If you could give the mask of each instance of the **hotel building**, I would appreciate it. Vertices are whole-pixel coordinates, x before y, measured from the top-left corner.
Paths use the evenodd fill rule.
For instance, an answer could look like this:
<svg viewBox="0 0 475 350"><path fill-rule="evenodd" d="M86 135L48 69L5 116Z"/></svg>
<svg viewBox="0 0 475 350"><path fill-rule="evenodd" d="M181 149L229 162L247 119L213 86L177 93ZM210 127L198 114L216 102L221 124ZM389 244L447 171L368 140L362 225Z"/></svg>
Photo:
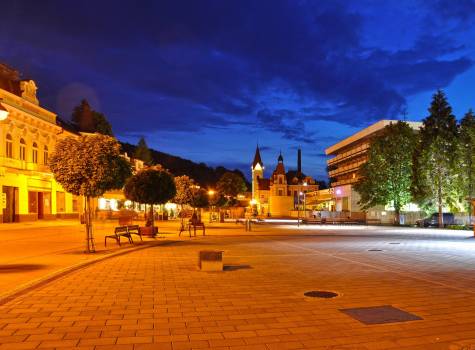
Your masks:
<svg viewBox="0 0 475 350"><path fill-rule="evenodd" d="M326 155L332 157L327 160L328 172L331 187L330 191L334 205L332 209L338 212L346 212L351 216L357 218L366 217L358 204L360 197L353 187L360 179L360 168L367 160L371 139L378 136L388 124L399 122L396 120L381 120L329 147L325 151ZM417 132L423 124L420 122L406 122ZM378 211L385 211L383 206L370 212L370 216L379 216Z"/></svg>

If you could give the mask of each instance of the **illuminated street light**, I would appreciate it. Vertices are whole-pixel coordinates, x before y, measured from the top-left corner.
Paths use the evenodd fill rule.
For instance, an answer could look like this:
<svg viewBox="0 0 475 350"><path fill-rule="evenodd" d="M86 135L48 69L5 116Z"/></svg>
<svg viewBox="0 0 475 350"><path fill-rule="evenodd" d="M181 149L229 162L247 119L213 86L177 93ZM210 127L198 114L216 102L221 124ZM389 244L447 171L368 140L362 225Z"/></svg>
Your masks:
<svg viewBox="0 0 475 350"><path fill-rule="evenodd" d="M209 196L213 196L215 193L215 191L213 190L209 190L208 193Z"/></svg>
<svg viewBox="0 0 475 350"><path fill-rule="evenodd" d="M0 122L1 121L6 120L9 114L9 111L3 107L2 103L1 102L3 100L0 100Z"/></svg>

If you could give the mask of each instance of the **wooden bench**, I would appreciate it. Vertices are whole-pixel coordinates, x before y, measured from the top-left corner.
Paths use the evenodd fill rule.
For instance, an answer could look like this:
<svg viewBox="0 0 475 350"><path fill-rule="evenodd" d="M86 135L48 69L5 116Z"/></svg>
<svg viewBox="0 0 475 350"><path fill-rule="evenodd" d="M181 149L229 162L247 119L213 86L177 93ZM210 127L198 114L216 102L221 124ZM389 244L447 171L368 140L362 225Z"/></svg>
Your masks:
<svg viewBox="0 0 475 350"><path fill-rule="evenodd" d="M134 244L127 226L119 226L114 229L114 234L110 235L106 235L104 241L106 246L108 238L116 240L120 247L121 244L120 241L120 237L126 237L129 241L130 244Z"/></svg>
<svg viewBox="0 0 475 350"><path fill-rule="evenodd" d="M205 226L203 222L198 222L192 223L191 221L188 225L188 228L190 236L191 238L191 231L192 227L194 231L194 236L196 236L196 231L197 229L201 229L203 232L203 236L205 236Z"/></svg>
<svg viewBox="0 0 475 350"><path fill-rule="evenodd" d="M139 236L141 241L143 241L142 234L139 225L128 225L127 228L127 230L130 235L134 234Z"/></svg>

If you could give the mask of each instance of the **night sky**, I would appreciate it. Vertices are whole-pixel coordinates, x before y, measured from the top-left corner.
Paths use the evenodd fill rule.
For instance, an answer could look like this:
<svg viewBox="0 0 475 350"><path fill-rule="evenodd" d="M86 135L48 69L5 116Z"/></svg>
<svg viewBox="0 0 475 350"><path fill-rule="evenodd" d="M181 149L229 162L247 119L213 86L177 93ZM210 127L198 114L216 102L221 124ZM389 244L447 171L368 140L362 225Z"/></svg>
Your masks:
<svg viewBox="0 0 475 350"><path fill-rule="evenodd" d="M12 1L2 0L0 14L0 61L17 69L36 81L41 104L66 119L70 118L72 107L86 97L94 108L106 114L118 138L135 144L142 135L153 148L214 166L223 165L249 172L257 141L262 147L262 156L268 170L273 169L280 149L287 167L295 168L297 146L303 149L303 169L307 174L326 179L324 148L377 120L402 118L405 109L409 120L420 120L426 116L431 96L436 89L443 88L459 119L475 102L475 0L411 1L243 1L91 1Z"/></svg>

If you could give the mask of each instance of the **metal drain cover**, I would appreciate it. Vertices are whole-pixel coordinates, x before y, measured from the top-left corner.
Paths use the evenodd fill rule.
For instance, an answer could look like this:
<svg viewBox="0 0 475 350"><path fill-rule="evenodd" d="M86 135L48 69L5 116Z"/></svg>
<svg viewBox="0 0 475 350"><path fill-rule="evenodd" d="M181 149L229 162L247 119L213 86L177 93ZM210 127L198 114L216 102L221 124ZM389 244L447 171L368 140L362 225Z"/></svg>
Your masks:
<svg viewBox="0 0 475 350"><path fill-rule="evenodd" d="M403 322L419 320L422 320L422 318L416 315L412 314L400 309L394 307L390 305L381 305L383 306L367 307L356 308L346 309L340 309L340 311L357 320L367 325L382 324L388 323Z"/></svg>
<svg viewBox="0 0 475 350"><path fill-rule="evenodd" d="M334 292L328 291L309 291L304 293L304 296L308 297L317 298L327 298L325 299L332 298L338 296L338 294Z"/></svg>
<svg viewBox="0 0 475 350"><path fill-rule="evenodd" d="M384 250L379 249L370 249L367 251L374 252L380 252Z"/></svg>

